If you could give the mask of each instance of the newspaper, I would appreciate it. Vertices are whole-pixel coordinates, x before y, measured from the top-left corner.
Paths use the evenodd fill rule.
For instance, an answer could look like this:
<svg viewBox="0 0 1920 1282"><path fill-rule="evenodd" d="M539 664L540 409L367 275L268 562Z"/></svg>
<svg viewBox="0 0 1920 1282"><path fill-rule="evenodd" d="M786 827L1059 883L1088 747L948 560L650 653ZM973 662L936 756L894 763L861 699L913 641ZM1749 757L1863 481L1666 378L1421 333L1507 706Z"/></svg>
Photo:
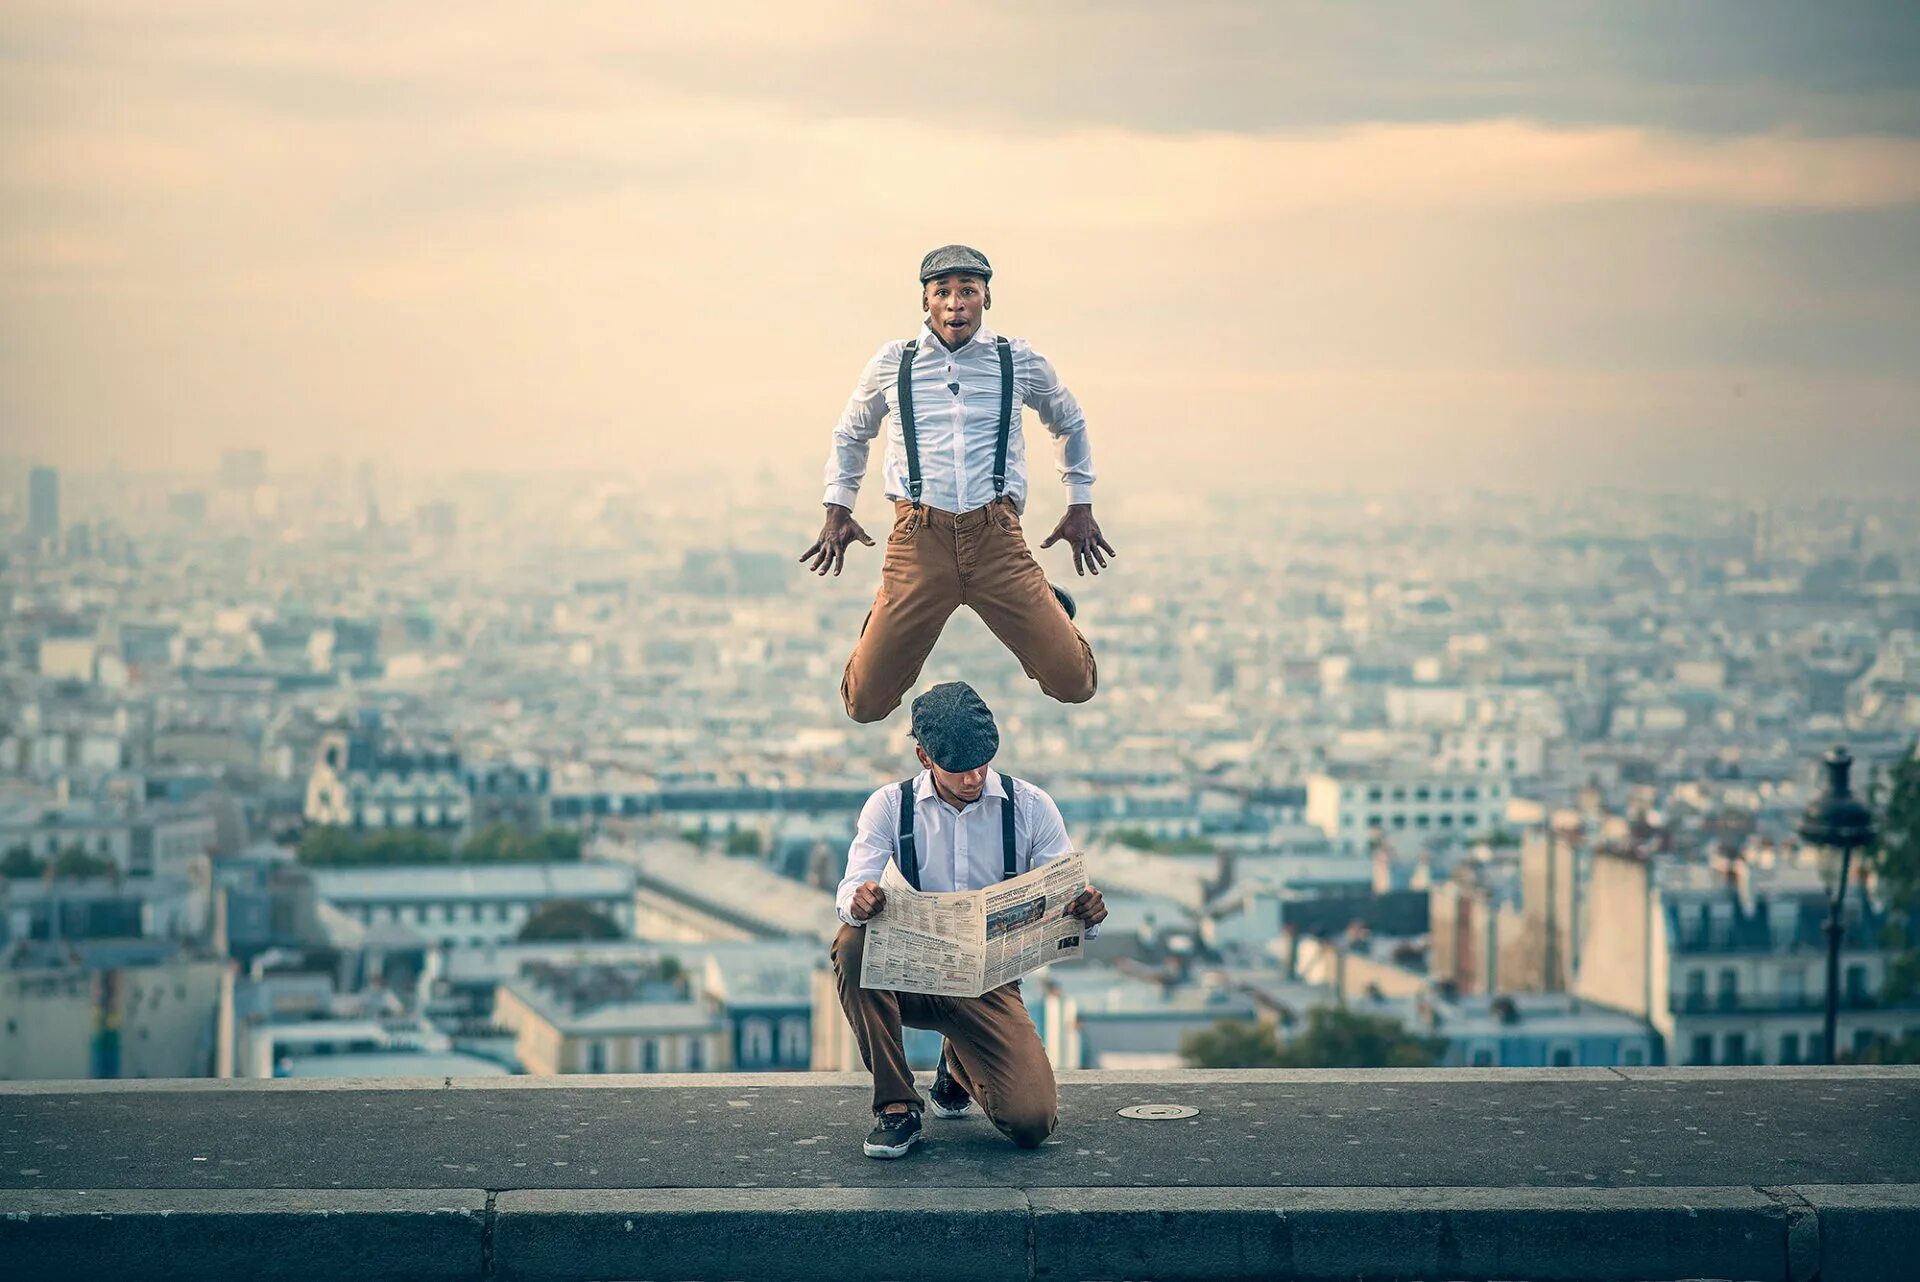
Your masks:
<svg viewBox="0 0 1920 1282"><path fill-rule="evenodd" d="M885 908L866 923L862 987L946 996L976 997L1051 963L1082 957L1084 921L1066 915L1066 908L1087 885L1084 854L1075 851L982 891L934 893L913 890L892 860L887 863L879 883L885 895Z"/></svg>

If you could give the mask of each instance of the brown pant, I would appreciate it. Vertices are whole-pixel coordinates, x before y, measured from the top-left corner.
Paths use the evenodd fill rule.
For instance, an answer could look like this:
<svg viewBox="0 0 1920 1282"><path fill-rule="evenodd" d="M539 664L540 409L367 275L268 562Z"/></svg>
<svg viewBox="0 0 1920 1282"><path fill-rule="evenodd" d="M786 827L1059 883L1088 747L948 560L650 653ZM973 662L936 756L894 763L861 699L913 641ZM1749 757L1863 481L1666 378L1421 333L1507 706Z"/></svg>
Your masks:
<svg viewBox="0 0 1920 1282"><path fill-rule="evenodd" d="M871 612L845 669L841 690L846 711L855 722L877 722L892 712L915 682L952 612L961 605L970 605L1050 697L1069 703L1087 702L1095 692L1098 672L1090 646L1060 605L1028 547L1011 499L1003 499L960 515L896 499L896 517L886 545L881 582Z"/></svg>
<svg viewBox="0 0 1920 1282"><path fill-rule="evenodd" d="M1015 981L976 998L956 998L864 988L859 984L866 930L842 924L830 949L841 1002L865 1062L874 1079L873 1108L877 1112L893 1102L922 1107L902 1045L902 1025L936 1030L944 1034L947 1062L956 1082L972 1096L992 1123L1022 1149L1038 1147L1057 1125L1057 1089L1050 1062Z"/></svg>

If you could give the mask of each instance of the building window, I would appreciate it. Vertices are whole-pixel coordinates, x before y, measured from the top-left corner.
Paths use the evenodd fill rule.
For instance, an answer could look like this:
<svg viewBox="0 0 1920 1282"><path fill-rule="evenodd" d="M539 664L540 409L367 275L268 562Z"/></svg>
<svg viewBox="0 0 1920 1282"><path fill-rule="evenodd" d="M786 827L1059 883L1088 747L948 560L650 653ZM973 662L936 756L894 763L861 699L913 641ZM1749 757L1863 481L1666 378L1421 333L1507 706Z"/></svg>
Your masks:
<svg viewBox="0 0 1920 1282"><path fill-rule="evenodd" d="M1571 1048L1562 1046L1554 1048L1551 1054L1550 1064L1554 1067L1573 1067L1573 1053Z"/></svg>
<svg viewBox="0 0 1920 1282"><path fill-rule="evenodd" d="M1392 827L1395 829L1404 829L1407 825L1407 817L1403 814L1397 814L1392 816Z"/></svg>
<svg viewBox="0 0 1920 1282"><path fill-rule="evenodd" d="M1369 814L1366 819L1366 823L1369 828L1380 828L1382 825L1382 816L1378 814Z"/></svg>
<svg viewBox="0 0 1920 1282"><path fill-rule="evenodd" d="M1721 1009L1735 1009L1738 1005L1738 971L1732 968L1722 968L1718 974L1717 1003Z"/></svg>
<svg viewBox="0 0 1920 1282"><path fill-rule="evenodd" d="M1477 822L1477 815L1470 812L1462 815L1462 822L1463 826L1470 827L1476 826Z"/></svg>
<svg viewBox="0 0 1920 1282"><path fill-rule="evenodd" d="M1376 803L1380 801L1382 797L1382 790L1378 787L1368 788L1367 797L1367 801Z"/></svg>
<svg viewBox="0 0 1920 1282"><path fill-rule="evenodd" d="M1805 973L1803 969L1795 968L1782 970L1779 974L1779 992L1782 1005L1791 1009L1799 1007L1805 1003Z"/></svg>
<svg viewBox="0 0 1920 1282"><path fill-rule="evenodd" d="M772 1028L768 1020L757 1016L743 1020L741 1028L741 1056L746 1064L760 1064L772 1057Z"/></svg>
<svg viewBox="0 0 1920 1282"><path fill-rule="evenodd" d="M1396 802L1401 802L1405 800L1406 790L1402 787L1394 787L1391 793L1391 799Z"/></svg>
<svg viewBox="0 0 1920 1282"><path fill-rule="evenodd" d="M808 1020L798 1017L792 1017L781 1020L781 1058L783 1062L803 1066L809 1063L811 1058L811 1050Z"/></svg>
<svg viewBox="0 0 1920 1282"><path fill-rule="evenodd" d="M657 1072L659 1067L659 1045L657 1039L649 1038L642 1042L642 1071L650 1073Z"/></svg>
<svg viewBox="0 0 1920 1282"><path fill-rule="evenodd" d="M596 1038L588 1044L588 1071L592 1073L606 1073L607 1056L605 1042Z"/></svg>
<svg viewBox="0 0 1920 1282"><path fill-rule="evenodd" d="M1442 813L1437 816L1437 822L1440 827L1449 828L1453 826L1454 816L1450 813Z"/></svg>
<svg viewBox="0 0 1920 1282"><path fill-rule="evenodd" d="M1476 1049L1471 1053L1471 1067L1492 1067L1494 1062L1493 1051L1489 1048L1481 1047Z"/></svg>
<svg viewBox="0 0 1920 1282"><path fill-rule="evenodd" d="M1687 971L1685 982L1684 1009L1691 1011L1706 1009L1706 972L1700 968Z"/></svg>
<svg viewBox="0 0 1920 1282"><path fill-rule="evenodd" d="M1692 1037L1692 1048L1689 1064L1694 1065L1711 1065L1713 1061L1712 1046L1713 1040L1710 1034L1702 1034Z"/></svg>
<svg viewBox="0 0 1920 1282"><path fill-rule="evenodd" d="M1430 800L1430 789L1424 786L1415 789L1414 794L1414 799L1418 802L1426 802Z"/></svg>
<svg viewBox="0 0 1920 1282"><path fill-rule="evenodd" d="M1799 1033L1788 1033L1781 1035L1778 1062L1784 1065L1791 1065L1800 1063L1801 1048L1801 1038Z"/></svg>
<svg viewBox="0 0 1920 1282"><path fill-rule="evenodd" d="M1873 1045L1876 1035L1872 1029L1859 1029L1854 1032L1852 1040L1853 1052L1856 1057L1866 1052Z"/></svg>
<svg viewBox="0 0 1920 1282"><path fill-rule="evenodd" d="M687 1066L689 1071L702 1071L705 1066L705 1044L703 1038L697 1035L689 1039L688 1044Z"/></svg>
<svg viewBox="0 0 1920 1282"><path fill-rule="evenodd" d="M1421 813L1415 816L1415 826L1419 829L1425 829L1429 827L1431 822L1430 816L1425 813Z"/></svg>
<svg viewBox="0 0 1920 1282"><path fill-rule="evenodd" d="M1862 1003L1868 998L1867 971L1866 966L1855 964L1847 967L1845 975L1845 990L1850 1003Z"/></svg>
<svg viewBox="0 0 1920 1282"><path fill-rule="evenodd" d="M1438 790L1438 799L1442 802L1451 802L1453 799L1453 789L1450 787L1444 787Z"/></svg>
<svg viewBox="0 0 1920 1282"><path fill-rule="evenodd" d="M1472 802L1478 800L1478 790L1477 786L1469 786L1461 788L1461 799L1466 802Z"/></svg>
<svg viewBox="0 0 1920 1282"><path fill-rule="evenodd" d="M1626 1048L1623 1053L1622 1062L1624 1066L1640 1066L1645 1064L1645 1053L1642 1047L1635 1045Z"/></svg>
<svg viewBox="0 0 1920 1282"><path fill-rule="evenodd" d="M1725 1036L1723 1063L1730 1065L1741 1065L1746 1063L1745 1037L1743 1033L1730 1033Z"/></svg>

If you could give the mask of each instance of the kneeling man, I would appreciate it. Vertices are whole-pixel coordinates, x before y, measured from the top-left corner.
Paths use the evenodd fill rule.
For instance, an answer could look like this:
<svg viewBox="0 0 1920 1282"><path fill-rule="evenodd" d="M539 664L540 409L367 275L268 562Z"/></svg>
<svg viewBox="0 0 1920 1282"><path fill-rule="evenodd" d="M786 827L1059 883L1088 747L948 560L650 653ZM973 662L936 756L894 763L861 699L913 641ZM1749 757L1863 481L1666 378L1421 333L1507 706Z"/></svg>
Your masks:
<svg viewBox="0 0 1920 1282"><path fill-rule="evenodd" d="M928 892L977 890L1065 855L1073 849L1057 806L1043 790L988 768L1000 740L990 711L970 685L951 681L924 693L912 703L912 729L922 773L876 791L864 806L837 898L842 925L831 948L839 996L874 1084L875 1127L863 1150L876 1159L903 1156L921 1137L921 1103L902 1044L902 1025L937 1030L944 1035L943 1052L929 1093L935 1115L948 1118L966 1114L976 1099L995 1126L1021 1148L1038 1147L1057 1125L1057 1092L1050 1062L1015 981L973 999L862 988L861 981L865 923L886 910L879 877L892 858ZM1087 923L1090 938L1107 915L1101 893L1090 884L1066 910Z"/></svg>

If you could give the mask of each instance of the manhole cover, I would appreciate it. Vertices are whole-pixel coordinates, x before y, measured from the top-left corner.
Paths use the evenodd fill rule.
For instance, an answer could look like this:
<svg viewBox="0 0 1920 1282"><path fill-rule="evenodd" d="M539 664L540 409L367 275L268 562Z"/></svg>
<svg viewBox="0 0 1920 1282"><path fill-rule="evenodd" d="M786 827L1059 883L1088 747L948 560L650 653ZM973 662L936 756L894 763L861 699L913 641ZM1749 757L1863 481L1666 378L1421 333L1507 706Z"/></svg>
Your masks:
<svg viewBox="0 0 1920 1282"><path fill-rule="evenodd" d="M1181 1119L1196 1116L1199 1111L1197 1108L1170 1104L1146 1104L1127 1107L1118 1110L1118 1115L1125 1118L1141 1120L1160 1120Z"/></svg>

